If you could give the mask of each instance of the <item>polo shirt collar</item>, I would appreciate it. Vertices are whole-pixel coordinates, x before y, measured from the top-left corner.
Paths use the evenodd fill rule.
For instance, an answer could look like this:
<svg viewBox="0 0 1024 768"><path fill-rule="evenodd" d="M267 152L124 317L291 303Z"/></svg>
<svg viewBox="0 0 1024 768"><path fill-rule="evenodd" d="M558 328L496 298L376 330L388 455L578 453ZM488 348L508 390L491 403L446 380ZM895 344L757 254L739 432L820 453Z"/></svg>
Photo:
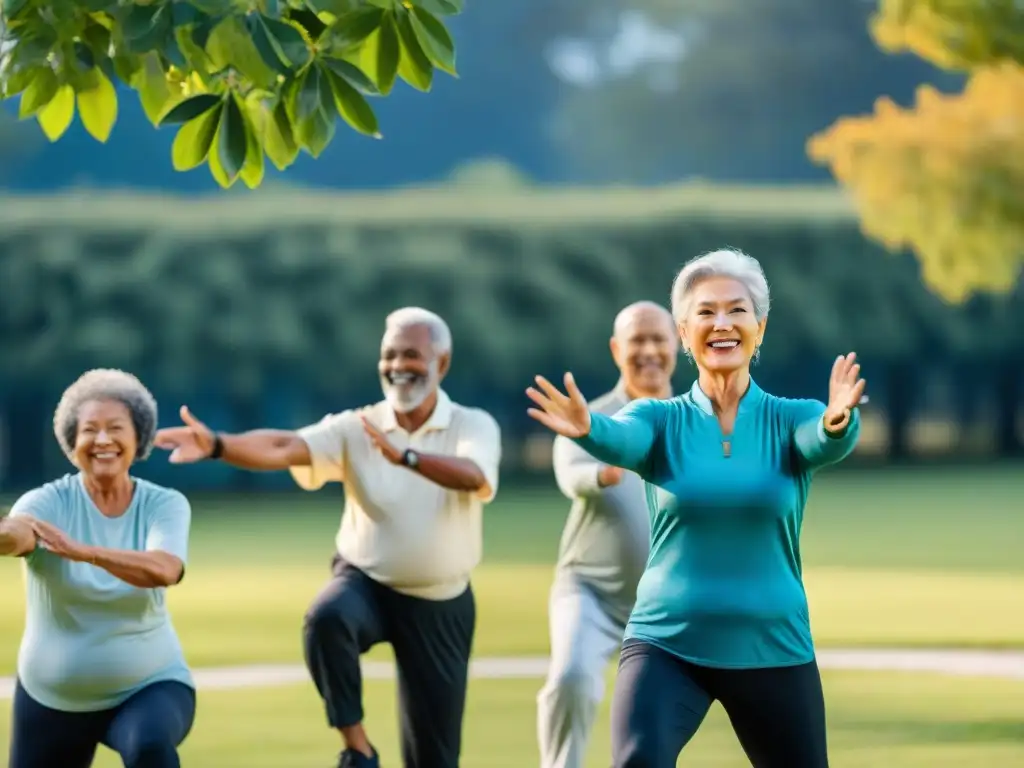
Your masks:
<svg viewBox="0 0 1024 768"><path fill-rule="evenodd" d="M751 377L746 393L740 399L738 414L744 414L757 407L763 398L765 394ZM707 415L714 415L714 410L710 399L699 386L699 380L693 383L690 393L694 403Z"/></svg>
<svg viewBox="0 0 1024 768"><path fill-rule="evenodd" d="M435 408L425 424L417 431L421 433L429 431L444 430L450 427L452 418L452 402L444 390L439 388ZM390 432L400 429L395 412L385 400L381 421L381 429L386 432Z"/></svg>

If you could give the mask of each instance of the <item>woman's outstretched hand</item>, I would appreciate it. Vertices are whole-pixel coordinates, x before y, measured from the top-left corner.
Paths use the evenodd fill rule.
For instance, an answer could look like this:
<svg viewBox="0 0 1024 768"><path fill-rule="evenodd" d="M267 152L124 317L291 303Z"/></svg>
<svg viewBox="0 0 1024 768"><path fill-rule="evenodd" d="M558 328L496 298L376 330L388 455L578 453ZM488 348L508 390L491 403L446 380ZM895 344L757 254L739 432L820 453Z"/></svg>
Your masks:
<svg viewBox="0 0 1024 768"><path fill-rule="evenodd" d="M570 438L580 438L590 433L591 419L587 402L578 388L571 373L566 373L564 377L565 395L541 375L534 378L538 388L530 387L525 391L527 395L539 408L528 408L528 414L537 421L558 434Z"/></svg>
<svg viewBox="0 0 1024 768"><path fill-rule="evenodd" d="M838 357L835 362L831 374L829 390L829 401L823 418L825 430L831 433L841 432L849 423L853 409L867 400L864 396L866 381L860 377L860 366L856 361L856 354L852 352L847 355Z"/></svg>

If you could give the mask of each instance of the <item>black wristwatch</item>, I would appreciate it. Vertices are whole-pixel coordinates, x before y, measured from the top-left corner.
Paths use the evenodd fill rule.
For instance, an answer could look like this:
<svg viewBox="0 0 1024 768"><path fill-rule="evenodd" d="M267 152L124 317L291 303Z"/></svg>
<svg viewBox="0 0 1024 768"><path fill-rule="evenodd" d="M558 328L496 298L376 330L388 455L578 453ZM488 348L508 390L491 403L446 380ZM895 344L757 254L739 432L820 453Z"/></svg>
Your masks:
<svg viewBox="0 0 1024 768"><path fill-rule="evenodd" d="M214 443L210 453L206 458L209 460L217 460L221 458L223 454L223 442L220 435L215 433L214 436Z"/></svg>
<svg viewBox="0 0 1024 768"><path fill-rule="evenodd" d="M414 469L418 466L419 460L419 454L413 449L409 448L402 453L401 464L407 468Z"/></svg>

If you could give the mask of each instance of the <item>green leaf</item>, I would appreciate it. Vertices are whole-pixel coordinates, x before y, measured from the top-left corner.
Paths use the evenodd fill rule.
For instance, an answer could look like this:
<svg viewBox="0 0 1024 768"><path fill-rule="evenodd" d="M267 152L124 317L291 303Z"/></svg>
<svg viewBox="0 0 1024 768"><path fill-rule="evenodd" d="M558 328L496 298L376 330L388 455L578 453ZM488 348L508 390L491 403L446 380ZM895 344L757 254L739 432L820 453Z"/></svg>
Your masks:
<svg viewBox="0 0 1024 768"><path fill-rule="evenodd" d="M413 29L425 53L436 67L452 75L457 77L456 64L455 45L445 26L435 17L421 8L415 6L410 15Z"/></svg>
<svg viewBox="0 0 1024 768"><path fill-rule="evenodd" d="M321 61L332 72L346 81L360 92L372 95L379 95L379 90L372 80L355 65L340 59L326 58Z"/></svg>
<svg viewBox="0 0 1024 768"><path fill-rule="evenodd" d="M351 85L342 77L329 70L326 75L329 78L334 97L336 109L343 119L358 132L377 138L381 138L378 121L371 107L365 98Z"/></svg>
<svg viewBox="0 0 1024 768"><path fill-rule="evenodd" d="M128 84L133 84L138 74L142 68L142 63L138 57L130 56L115 56L110 59L113 71L119 79ZM132 85L137 89L139 86ZM153 121L151 115L149 120Z"/></svg>
<svg viewBox="0 0 1024 768"><path fill-rule="evenodd" d="M325 12L337 17L353 11L363 7L362 0L307 0L307 5L318 12Z"/></svg>
<svg viewBox="0 0 1024 768"><path fill-rule="evenodd" d="M312 157L318 158L334 138L335 130L335 121L322 110L320 110L307 120L297 126L296 137L301 145L307 150Z"/></svg>
<svg viewBox="0 0 1024 768"><path fill-rule="evenodd" d="M293 129L284 104L280 103L272 107L263 99L256 103L250 103L250 114L261 139L267 156L278 170L283 170L293 164L299 153L299 147L295 141Z"/></svg>
<svg viewBox="0 0 1024 768"><path fill-rule="evenodd" d="M248 141L248 127L244 118L236 96L232 93L228 93L223 103L222 113L218 135L218 157L221 166L232 183L237 179L246 160Z"/></svg>
<svg viewBox="0 0 1024 768"><path fill-rule="evenodd" d="M410 0L412 5L423 9L434 15L456 15L462 12L463 8L462 0Z"/></svg>
<svg viewBox="0 0 1024 768"><path fill-rule="evenodd" d="M115 88L108 78L98 70L94 70L98 75L95 87L77 94L77 104L80 117L85 128L91 136L103 144L107 141L116 122L118 114L118 100Z"/></svg>
<svg viewBox="0 0 1024 768"><path fill-rule="evenodd" d="M377 40L376 62L377 84L381 94L388 94L392 89L397 75L401 52L400 44L396 24L392 13L386 13L382 21Z"/></svg>
<svg viewBox="0 0 1024 768"><path fill-rule="evenodd" d="M63 136L70 126L73 120L75 111L75 94L73 88L69 85L64 85L59 88L51 101L36 114L36 118L45 134L51 142L55 142Z"/></svg>
<svg viewBox="0 0 1024 768"><path fill-rule="evenodd" d="M409 13L402 13L397 16L396 22L402 49L398 75L407 83L418 90L426 92L431 89L433 80L434 66L423 50L414 32Z"/></svg>
<svg viewBox="0 0 1024 768"><path fill-rule="evenodd" d="M172 146L172 166L177 171L182 172L194 169L207 160L221 120L221 110L210 110L186 123L179 129Z"/></svg>
<svg viewBox="0 0 1024 768"><path fill-rule="evenodd" d="M232 178L228 175L219 158L219 153L215 151L211 151L208 156L207 161L211 174L215 180L221 187L226 189L231 187L237 178ZM215 143L219 144L219 138L223 130L223 126L219 126L215 139Z"/></svg>
<svg viewBox="0 0 1024 768"><path fill-rule="evenodd" d="M3 0L2 6L0 6L2 10L2 16L6 19L14 19L28 4L29 0Z"/></svg>
<svg viewBox="0 0 1024 768"><path fill-rule="evenodd" d="M330 90L328 82L325 90L323 74L320 68L314 66L307 70L298 81L293 100L294 105L292 117L295 124L299 125L307 121L326 106L333 103L333 95ZM326 101L323 97L326 92Z"/></svg>
<svg viewBox="0 0 1024 768"><path fill-rule="evenodd" d="M174 27L176 28L194 25L199 23L207 18L207 14L202 11L192 2L184 2L180 1L174 3L172 7L172 18Z"/></svg>
<svg viewBox="0 0 1024 768"><path fill-rule="evenodd" d="M253 126L249 122L248 114L243 113L243 119L246 123L246 136L247 140L245 158L240 174L243 183L250 189L255 189L261 185L265 173L264 154L261 142Z"/></svg>
<svg viewBox="0 0 1024 768"><path fill-rule="evenodd" d="M380 28L384 15L382 10L375 8L363 8L340 16L327 28L321 36L321 41L328 44L332 53L342 53L361 44Z"/></svg>
<svg viewBox="0 0 1024 768"><path fill-rule="evenodd" d="M276 82L277 70L268 66L245 22L238 17L228 17L216 25L207 42L206 51L215 70L223 70L231 66L258 87L269 87Z"/></svg>
<svg viewBox="0 0 1024 768"><path fill-rule="evenodd" d="M59 90L59 83L55 74L49 67L42 67L34 70L34 75L31 81L22 93L19 106L19 118L24 119L36 114L53 100Z"/></svg>
<svg viewBox="0 0 1024 768"><path fill-rule="evenodd" d="M158 121L159 125L181 124L189 122L219 105L222 101L222 97L212 94L199 94L179 102L169 109Z"/></svg>
<svg viewBox="0 0 1024 768"><path fill-rule="evenodd" d="M299 25L309 34L311 38L316 39L326 30L328 25L323 22L314 11L307 8L293 8L289 9L288 16L290 21Z"/></svg>
<svg viewBox="0 0 1024 768"><path fill-rule="evenodd" d="M154 52L150 52L141 58L141 65L133 77L128 81L139 93L141 103L148 118L155 125L160 125L160 117L171 100L171 92L168 86L166 73L161 63L158 55ZM115 58L115 68L118 63Z"/></svg>
<svg viewBox="0 0 1024 768"><path fill-rule="evenodd" d="M132 5L122 24L125 52L138 54L163 49L167 38L173 33L173 14L171 2L150 5Z"/></svg>
<svg viewBox="0 0 1024 768"><path fill-rule="evenodd" d="M259 55L267 67L280 74L288 74L291 70L289 64L284 60L284 56L277 41L273 39L259 14L251 14L246 21L254 45Z"/></svg>
<svg viewBox="0 0 1024 768"><path fill-rule="evenodd" d="M267 30L272 42L276 42L276 50L283 61L291 67L300 68L310 61L311 54L305 39L297 28L287 23L270 18L262 15L261 19Z"/></svg>

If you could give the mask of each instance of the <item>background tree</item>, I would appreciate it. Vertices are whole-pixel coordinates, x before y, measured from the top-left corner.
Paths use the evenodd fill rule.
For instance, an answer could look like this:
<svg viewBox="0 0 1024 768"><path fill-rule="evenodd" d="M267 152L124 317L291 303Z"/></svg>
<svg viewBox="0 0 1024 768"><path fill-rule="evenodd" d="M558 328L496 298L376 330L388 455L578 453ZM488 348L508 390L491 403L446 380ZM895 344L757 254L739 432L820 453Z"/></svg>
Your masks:
<svg viewBox="0 0 1024 768"><path fill-rule="evenodd" d="M1024 6L1011 0L881 0L870 29L882 50L896 53L909 51L941 67L971 74L966 88L959 95L944 95L930 87L920 87L914 108L902 109L889 98L878 99L873 115L844 118L810 140L808 153L817 162L830 168L835 177L853 193L865 233L893 250L909 248L920 258L925 283L948 301L960 302L977 292L1006 293L1017 284L1024 260Z"/></svg>
<svg viewBox="0 0 1024 768"><path fill-rule="evenodd" d="M337 116L358 132L379 138L378 119L366 97L388 95L399 78L420 91L430 90L436 69L456 75L455 46L442 18L461 12L464 0L93 0L2 0L0 19L0 100L20 96L19 117L36 119L51 142L64 135L77 113L88 133L103 143L109 138L118 115L118 82L136 90L149 119L156 125L179 125L172 152L173 167L184 172L205 163L220 186L231 187L239 178L251 188L263 180L265 156L280 170L292 164L302 150L317 158L334 137Z"/></svg>
<svg viewBox="0 0 1024 768"><path fill-rule="evenodd" d="M542 19L549 37L562 40L548 46L548 58L568 82L553 123L564 156L574 171L594 181L664 182L690 176L725 181L824 180L828 176L806 159L806 137L846 113L870 109L882 81L899 97L909 97L922 81L943 82L958 88L960 77L948 76L914 56L889 57L877 49L866 29L872 8L862 0L681 0L552 0Z"/></svg>

